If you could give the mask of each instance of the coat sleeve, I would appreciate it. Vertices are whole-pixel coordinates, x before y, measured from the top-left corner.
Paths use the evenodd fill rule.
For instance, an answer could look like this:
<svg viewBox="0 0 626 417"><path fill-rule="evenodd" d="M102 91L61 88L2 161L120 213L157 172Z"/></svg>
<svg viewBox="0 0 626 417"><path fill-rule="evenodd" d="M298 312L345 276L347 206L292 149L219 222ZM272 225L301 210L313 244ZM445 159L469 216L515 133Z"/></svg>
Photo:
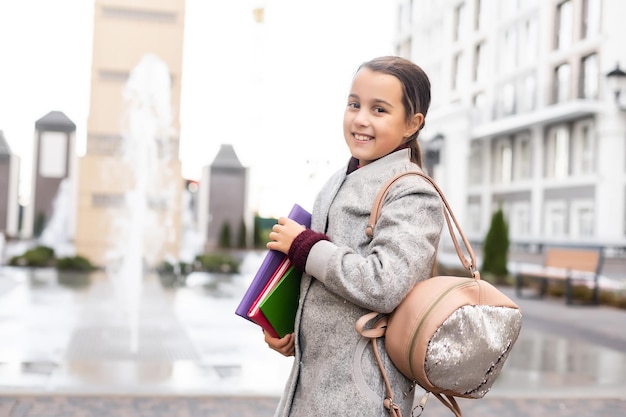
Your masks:
<svg viewBox="0 0 626 417"><path fill-rule="evenodd" d="M412 177L399 180L392 188L386 198L371 241L366 245L367 253L357 253L351 246L339 246L329 241L320 241L311 248L306 264L306 271L324 284L328 290L361 307L383 313L389 313L401 302L412 287L419 281L430 278L444 220L442 201L432 186L420 178Z"/></svg>

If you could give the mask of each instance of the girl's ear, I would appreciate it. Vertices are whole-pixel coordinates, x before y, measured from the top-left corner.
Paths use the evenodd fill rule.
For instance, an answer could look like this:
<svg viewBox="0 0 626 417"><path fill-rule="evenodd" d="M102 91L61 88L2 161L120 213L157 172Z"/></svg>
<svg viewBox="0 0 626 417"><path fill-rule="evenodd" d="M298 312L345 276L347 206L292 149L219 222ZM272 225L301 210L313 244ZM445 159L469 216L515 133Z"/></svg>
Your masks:
<svg viewBox="0 0 626 417"><path fill-rule="evenodd" d="M414 134L419 130L420 130L423 125L424 121L424 115L421 113L417 113L411 117L407 126L407 132L406 137L410 137Z"/></svg>

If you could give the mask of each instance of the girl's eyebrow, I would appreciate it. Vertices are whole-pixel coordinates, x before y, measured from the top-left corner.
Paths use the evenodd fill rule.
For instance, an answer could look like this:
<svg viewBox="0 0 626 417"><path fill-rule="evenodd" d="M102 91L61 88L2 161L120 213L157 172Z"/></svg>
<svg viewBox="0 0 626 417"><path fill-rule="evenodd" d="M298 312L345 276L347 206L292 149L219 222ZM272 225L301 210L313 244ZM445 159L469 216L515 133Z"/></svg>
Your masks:
<svg viewBox="0 0 626 417"><path fill-rule="evenodd" d="M373 99L374 103L379 104L384 104L392 108L394 107L392 104L382 99ZM350 93L348 97L350 98L359 99L359 97L357 94L351 93Z"/></svg>
<svg viewBox="0 0 626 417"><path fill-rule="evenodd" d="M394 106L390 103L384 100L380 99L374 99L374 102L377 103L381 103L393 108Z"/></svg>

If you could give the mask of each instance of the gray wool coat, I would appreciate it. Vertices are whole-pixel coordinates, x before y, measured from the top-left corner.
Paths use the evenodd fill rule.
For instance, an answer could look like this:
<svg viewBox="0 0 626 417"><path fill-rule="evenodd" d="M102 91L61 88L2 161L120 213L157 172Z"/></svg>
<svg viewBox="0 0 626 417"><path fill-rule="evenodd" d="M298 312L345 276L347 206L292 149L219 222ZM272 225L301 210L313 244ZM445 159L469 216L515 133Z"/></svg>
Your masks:
<svg viewBox="0 0 626 417"><path fill-rule="evenodd" d="M365 232L374 198L382 184L398 172L420 169L410 161L408 148L394 152L347 175L345 168L332 176L320 192L313 207L311 229L327 234L331 240L317 242L310 251L302 279L300 301L295 324L296 350L294 364L275 416L310 417L333 416L383 417L389 415L383 406L385 391L383 379L368 341L355 331L355 323L363 315L371 311L390 313L417 282L430 277L444 220L442 203L434 188L419 176L406 176L393 186L386 199L372 240ZM410 416L414 393L412 383L393 366L380 341L380 351L397 403L405 416Z"/></svg>

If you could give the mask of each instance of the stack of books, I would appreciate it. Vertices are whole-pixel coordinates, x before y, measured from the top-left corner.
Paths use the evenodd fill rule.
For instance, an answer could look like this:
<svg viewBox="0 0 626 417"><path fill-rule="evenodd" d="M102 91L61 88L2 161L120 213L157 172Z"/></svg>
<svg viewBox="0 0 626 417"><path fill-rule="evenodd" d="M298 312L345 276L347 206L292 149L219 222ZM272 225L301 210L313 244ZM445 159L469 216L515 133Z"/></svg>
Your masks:
<svg viewBox="0 0 626 417"><path fill-rule="evenodd" d="M300 284L302 272L296 269L286 255L279 251L269 250L260 267L235 312L238 315L260 326L273 337L282 337L294 331L295 315L298 308ZM311 214L300 206L295 204L287 217L310 229Z"/></svg>

